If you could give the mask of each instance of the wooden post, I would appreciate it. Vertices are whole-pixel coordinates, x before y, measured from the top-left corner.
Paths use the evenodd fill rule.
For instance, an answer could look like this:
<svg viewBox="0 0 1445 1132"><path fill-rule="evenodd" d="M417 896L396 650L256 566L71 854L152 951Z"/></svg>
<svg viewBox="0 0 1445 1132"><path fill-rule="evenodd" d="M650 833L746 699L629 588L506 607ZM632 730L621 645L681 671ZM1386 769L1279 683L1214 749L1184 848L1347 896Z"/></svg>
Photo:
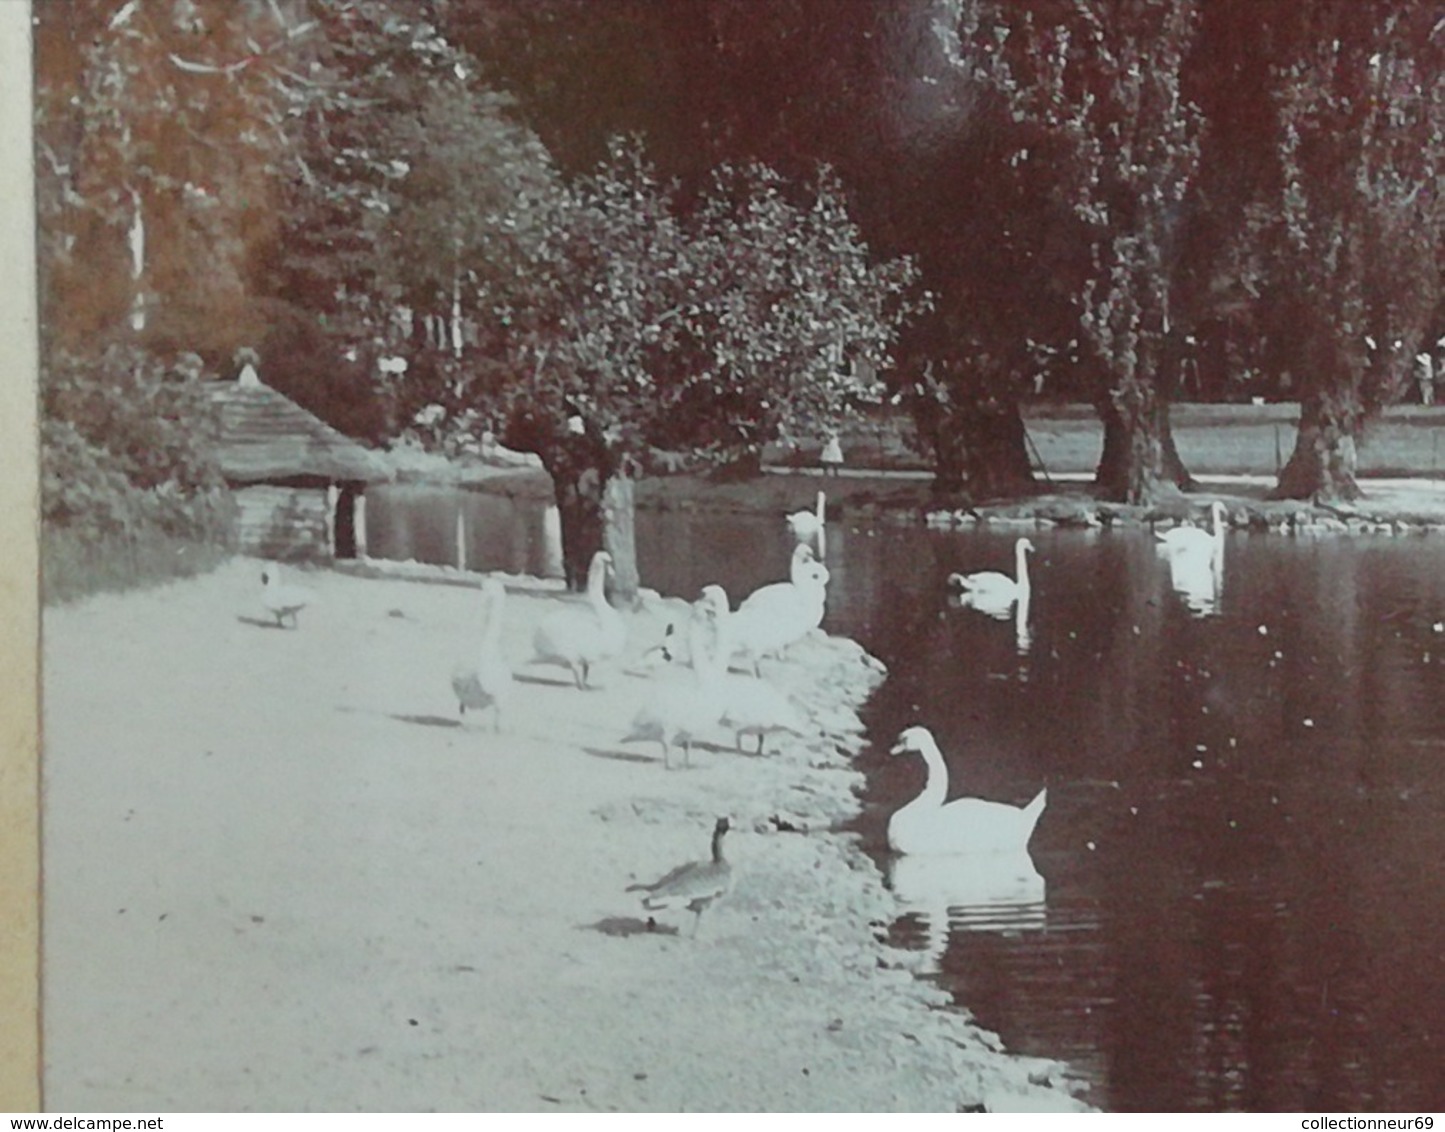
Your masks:
<svg viewBox="0 0 1445 1132"><path fill-rule="evenodd" d="M467 571L466 525L464 503L459 502L456 522L455 547L457 568L461 571Z"/></svg>
<svg viewBox="0 0 1445 1132"><path fill-rule="evenodd" d="M342 493L340 487L334 482L328 485L326 493L326 510L325 525L329 557L334 561L338 556L337 534L338 526L338 508Z"/></svg>
<svg viewBox="0 0 1445 1132"><path fill-rule="evenodd" d="M367 556L366 503L364 488L355 494L353 508L353 528L355 544L355 553L358 560L365 560Z"/></svg>
<svg viewBox="0 0 1445 1132"><path fill-rule="evenodd" d="M542 519L542 563L541 572L548 577L564 577L560 510L555 503L548 503L544 509Z"/></svg>

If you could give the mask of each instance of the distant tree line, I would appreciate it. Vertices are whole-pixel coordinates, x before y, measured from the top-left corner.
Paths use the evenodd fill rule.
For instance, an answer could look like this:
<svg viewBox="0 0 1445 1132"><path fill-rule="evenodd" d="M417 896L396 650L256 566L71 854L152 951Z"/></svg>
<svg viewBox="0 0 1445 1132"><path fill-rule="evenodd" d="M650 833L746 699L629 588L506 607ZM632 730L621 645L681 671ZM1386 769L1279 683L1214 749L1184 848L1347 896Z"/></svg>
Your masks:
<svg viewBox="0 0 1445 1132"><path fill-rule="evenodd" d="M1237 0L897 0L886 2L684 0L76 0L37 6L37 172L46 379L124 387L135 368L179 387L198 369L232 370L238 348L256 348L266 380L354 436L466 447L485 429L541 457L556 480L570 580L599 544L629 560L631 482L664 449L730 460L773 441L819 434L862 406L890 399L912 412L943 486L983 495L1026 489L1032 480L1019 406L1035 393L1092 402L1106 426L1099 490L1138 503L1190 482L1170 437L1168 408L1189 373L1194 396L1266 391L1301 400L1302 425L1280 494L1354 496L1353 451L1366 421L1405 389L1415 357L1440 329L1441 159L1445 152L1445 27L1409 0L1333 0L1268 7ZM96 427L93 396L48 399L57 483L76 462L147 490L125 431ZM213 490L213 476L185 454L167 481L181 497Z"/></svg>

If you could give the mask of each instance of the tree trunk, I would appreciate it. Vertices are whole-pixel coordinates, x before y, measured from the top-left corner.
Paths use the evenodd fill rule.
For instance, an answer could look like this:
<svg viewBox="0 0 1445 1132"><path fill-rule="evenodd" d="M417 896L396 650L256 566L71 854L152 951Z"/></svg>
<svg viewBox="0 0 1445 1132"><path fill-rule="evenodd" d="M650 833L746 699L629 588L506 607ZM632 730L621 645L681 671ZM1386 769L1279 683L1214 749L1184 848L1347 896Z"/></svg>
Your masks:
<svg viewBox="0 0 1445 1132"><path fill-rule="evenodd" d="M1346 502L1358 499L1363 494L1356 479L1356 441L1363 422L1364 414L1358 391L1352 383L1342 383L1341 387L1329 392L1312 388L1301 401L1301 416L1294 451L1282 471L1271 497L1279 499L1317 499L1329 502Z"/></svg>
<svg viewBox="0 0 1445 1132"><path fill-rule="evenodd" d="M950 413L943 407L931 403L915 406L913 414L919 437L931 458L934 476L932 490L935 495L959 495L962 491L965 477L966 455L964 449L962 429L955 427Z"/></svg>
<svg viewBox="0 0 1445 1132"><path fill-rule="evenodd" d="M1096 470L1095 487L1104 497L1132 504L1147 505L1177 490L1191 490L1195 485L1177 452L1170 423L1168 402L1152 390L1140 389L1127 396L1116 396L1111 392L1096 400L1095 407L1104 426L1103 450Z"/></svg>
<svg viewBox="0 0 1445 1132"><path fill-rule="evenodd" d="M966 461L965 474L969 490L975 497L987 498L1026 493L1036 485L1027 445L1027 437L1017 401L990 398L978 406L959 415L958 426Z"/></svg>
<svg viewBox="0 0 1445 1132"><path fill-rule="evenodd" d="M976 499L1023 493L1035 485L1021 414L1016 401L989 398L968 406L947 406L929 403L914 408L915 423L932 459L934 475L933 492L938 495L956 495L966 491Z"/></svg>
<svg viewBox="0 0 1445 1132"><path fill-rule="evenodd" d="M591 560L598 550L606 549L613 557L612 597L625 606L635 603L639 587L634 528L635 462L611 450L600 435L591 430L576 433L569 428L555 429L551 421L521 415L508 423L504 442L518 450L536 452L551 477L560 520L564 576L569 590L584 591Z"/></svg>
<svg viewBox="0 0 1445 1132"><path fill-rule="evenodd" d="M559 464L544 457L543 462L553 480L554 494L559 511L564 575L568 589L579 592L585 590L589 566L593 555L603 548L603 482L597 469L588 467L577 468L564 461Z"/></svg>
<svg viewBox="0 0 1445 1132"><path fill-rule="evenodd" d="M635 545L635 482L626 461L619 461L617 470L604 483L602 503L602 543L613 559L613 599L626 608L636 604L640 582Z"/></svg>

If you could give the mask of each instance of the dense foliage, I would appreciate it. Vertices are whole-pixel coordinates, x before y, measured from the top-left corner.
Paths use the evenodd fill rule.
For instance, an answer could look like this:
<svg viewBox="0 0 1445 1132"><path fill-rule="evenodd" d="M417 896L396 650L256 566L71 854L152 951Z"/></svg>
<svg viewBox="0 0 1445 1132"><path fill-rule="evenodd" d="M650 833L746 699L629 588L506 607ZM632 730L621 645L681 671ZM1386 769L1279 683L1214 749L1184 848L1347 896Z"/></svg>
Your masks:
<svg viewBox="0 0 1445 1132"><path fill-rule="evenodd" d="M140 351L116 345L96 359L59 352L49 357L42 385L42 513L45 520L94 538L155 533L212 540L223 534L228 514L226 494L213 455L213 413L193 355L169 367Z"/></svg>
<svg viewBox="0 0 1445 1132"><path fill-rule="evenodd" d="M891 363L890 350L903 320L925 300L914 288L915 268L905 259L878 263L849 216L839 183L825 169L808 186L791 186L766 166L722 167L692 200L658 178L637 146L619 139L602 165L535 197L525 197L501 222L527 254L523 268L509 273L473 273L478 305L491 312L475 326L480 348L430 383L409 382L437 396L419 414L434 431L473 434L489 416L511 444L539 454L557 481L570 574L578 581L597 540L582 507L601 508L611 480L636 474L654 449L687 449L719 459L759 452L765 442L796 435L816 436L882 393L876 374ZM625 576L633 554L625 536L609 541ZM597 482L586 500L577 495L584 474ZM471 372L472 381L455 380L458 368Z"/></svg>
<svg viewBox="0 0 1445 1132"><path fill-rule="evenodd" d="M601 513L607 481L631 475L658 446L726 457L779 437L818 436L857 403L890 395L919 419L944 484L978 493L1019 488L1031 479L1018 406L1034 395L1091 399L1107 426L1098 479L1108 493L1140 500L1188 478L1169 441L1168 405L1187 381L1191 397L1267 392L1301 398L1305 423L1282 492L1351 494L1351 449L1370 416L1402 393L1410 364L1439 335L1445 31L1410 0L1337 0L1262 8L1245 0L900 0L894 3L609 0L76 0L37 6L37 163L47 380L78 373L150 406L105 353L115 345L165 358L191 350L211 373L227 373L238 346L258 349L263 378L349 433L382 442L408 431L433 444L474 443L489 425L539 453ZM45 434L54 460L98 483L160 490L65 412L57 389Z"/></svg>

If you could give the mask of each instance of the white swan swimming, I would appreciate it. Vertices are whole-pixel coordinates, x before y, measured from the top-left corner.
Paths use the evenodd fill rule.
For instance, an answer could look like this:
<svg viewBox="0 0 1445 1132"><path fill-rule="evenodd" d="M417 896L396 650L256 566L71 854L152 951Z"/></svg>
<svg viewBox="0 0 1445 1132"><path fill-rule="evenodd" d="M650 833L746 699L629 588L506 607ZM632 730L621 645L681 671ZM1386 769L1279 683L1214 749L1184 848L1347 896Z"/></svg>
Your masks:
<svg viewBox="0 0 1445 1132"><path fill-rule="evenodd" d="M728 620L727 630L731 651L745 654L751 659L754 675L760 675L759 661L763 656L777 654L821 625L826 605L826 587L829 577L826 567L816 560L810 548L801 544L794 550L788 582L765 585L748 596Z"/></svg>
<svg viewBox="0 0 1445 1132"><path fill-rule="evenodd" d="M697 933L703 911L730 891L733 883L731 866L724 854L722 841L731 828L730 819L723 817L716 821L711 841L711 860L686 863L671 870L654 883L629 885L625 891L647 893L641 900L648 912L684 908L694 913L693 936ZM654 922L649 917L649 928Z"/></svg>
<svg viewBox="0 0 1445 1132"><path fill-rule="evenodd" d="M501 579L488 577L482 584L484 626L477 654L472 660L458 665L452 675L452 687L458 701L459 713L464 716L468 709L478 712L493 708L493 731L500 731L503 709L514 687L513 670L502 653L500 641L506 591Z"/></svg>
<svg viewBox="0 0 1445 1132"><path fill-rule="evenodd" d="M1212 530L1206 530L1192 525L1176 527L1156 535L1161 551L1168 554L1185 553L1199 555L1218 553L1222 551L1224 538L1223 519L1225 508L1222 502L1215 500L1210 507Z"/></svg>
<svg viewBox="0 0 1445 1132"><path fill-rule="evenodd" d="M911 726L902 732L891 753L918 752L927 765L927 781L919 795L892 815L888 825L888 844L893 851L906 854L961 853L987 854L1024 852L1047 801L1046 788L1024 807L974 798L961 798L945 803L948 787L947 767L932 733L922 726Z"/></svg>
<svg viewBox="0 0 1445 1132"><path fill-rule="evenodd" d="M1016 577L1010 577L1002 572L988 571L969 574L954 573L949 576L949 584L960 588L959 603L998 618L1006 619L1015 602L1028 599L1031 587L1026 556L1036 550L1029 538L1021 536L1015 544Z"/></svg>
<svg viewBox="0 0 1445 1132"><path fill-rule="evenodd" d="M288 618L293 628L298 628L297 614L314 601L314 594L306 588L282 583L280 577L280 567L275 562L265 562L261 573L262 591L262 604L269 614L275 618L278 627L283 627Z"/></svg>
<svg viewBox="0 0 1445 1132"><path fill-rule="evenodd" d="M1221 551L1202 554L1183 552L1172 553L1167 556L1171 585L1188 609L1197 616L1204 617L1219 613L1224 581L1224 556Z"/></svg>
<svg viewBox="0 0 1445 1132"><path fill-rule="evenodd" d="M588 688L591 667L599 661L614 658L621 654L626 644L626 626L621 614L606 601L605 582L613 562L607 551L597 551L589 564L585 608L573 607L554 612L541 621L534 634L535 662L559 665L570 668L579 688Z"/></svg>
<svg viewBox="0 0 1445 1132"><path fill-rule="evenodd" d="M672 769L671 752L673 745L682 746L684 767L690 765L690 747L698 737L717 727L725 706L720 679L723 660L720 650L717 600L705 592L703 599L694 604L686 627L689 667L654 685L631 721L631 729L622 742L652 741L660 744L665 768ZM726 609L725 594L721 606Z"/></svg>

